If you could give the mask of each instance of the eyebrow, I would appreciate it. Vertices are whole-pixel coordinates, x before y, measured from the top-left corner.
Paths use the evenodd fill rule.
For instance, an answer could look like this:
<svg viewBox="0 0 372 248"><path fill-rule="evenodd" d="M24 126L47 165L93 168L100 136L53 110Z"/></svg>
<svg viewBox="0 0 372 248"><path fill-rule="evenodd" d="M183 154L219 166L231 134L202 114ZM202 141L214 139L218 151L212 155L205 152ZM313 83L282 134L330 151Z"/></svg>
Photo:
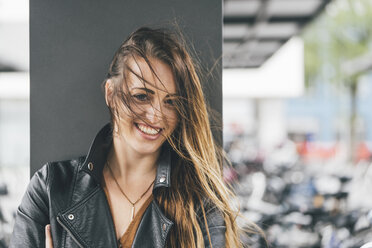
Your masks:
<svg viewBox="0 0 372 248"><path fill-rule="evenodd" d="M143 90L149 93L154 94L156 93L152 90L144 87L134 87L131 89L138 89Z"/></svg>
<svg viewBox="0 0 372 248"><path fill-rule="evenodd" d="M138 89L143 90L151 94L155 94L156 93L152 90L144 87L134 87L131 89ZM166 97L171 96L178 96L178 94L176 93L170 93L166 95Z"/></svg>

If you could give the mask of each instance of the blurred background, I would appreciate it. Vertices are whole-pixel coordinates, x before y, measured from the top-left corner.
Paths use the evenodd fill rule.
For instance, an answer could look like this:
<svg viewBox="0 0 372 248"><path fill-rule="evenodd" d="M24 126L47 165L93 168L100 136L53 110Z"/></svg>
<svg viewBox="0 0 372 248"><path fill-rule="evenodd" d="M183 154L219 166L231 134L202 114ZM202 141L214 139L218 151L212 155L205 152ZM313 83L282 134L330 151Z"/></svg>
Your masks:
<svg viewBox="0 0 372 248"><path fill-rule="evenodd" d="M29 145L30 141L29 136L29 72L29 15L28 0L0 0L0 248L7 247L12 230L16 211L29 180Z"/></svg>
<svg viewBox="0 0 372 248"><path fill-rule="evenodd" d="M372 240L372 199L370 195L372 183L371 155L372 139L372 0L261 0L225 0L224 5L224 56L223 87L224 145L233 166L225 168L225 179L233 184L244 216L256 223L264 230L271 247L359 247ZM246 236L246 242L255 247L265 247L262 238Z"/></svg>
<svg viewBox="0 0 372 248"><path fill-rule="evenodd" d="M372 198L369 194L372 187L371 153L372 149L372 41L372 0L224 0L223 87L224 147L231 162L224 170L225 181L231 184L238 196L236 202L244 216L256 223L262 228L271 247L359 247L372 240ZM29 17L28 0L0 0L0 248L7 247L12 229L16 210L29 180ZM243 235L244 242L252 247L266 247L264 239L257 235Z"/></svg>

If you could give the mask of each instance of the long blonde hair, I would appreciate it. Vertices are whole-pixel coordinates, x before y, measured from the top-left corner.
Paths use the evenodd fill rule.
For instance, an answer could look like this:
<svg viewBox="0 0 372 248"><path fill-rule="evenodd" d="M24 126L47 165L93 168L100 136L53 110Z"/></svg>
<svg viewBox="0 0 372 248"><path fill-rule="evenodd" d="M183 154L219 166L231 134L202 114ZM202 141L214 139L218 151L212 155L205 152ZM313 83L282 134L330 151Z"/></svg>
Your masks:
<svg viewBox="0 0 372 248"><path fill-rule="evenodd" d="M225 238L227 247L242 247L240 239L240 232L236 220L238 213L232 209L229 203L234 195L224 183L222 173L222 150L216 143L212 135L207 108L202 89L201 83L195 68L193 60L187 51L185 42L181 34L163 29L153 29L145 27L139 29L132 33L116 52L103 85L106 83L107 79L122 77L122 81L114 84L113 98L122 103L129 110L133 103L131 99L122 87L128 72L133 72L127 63L129 59L139 57L145 60L155 75L148 58L155 58L169 65L174 75L179 99L174 103L179 119L179 124L171 136L167 137L168 142L176 155L172 165L171 188L158 188L154 196L160 206L165 213L174 223L167 241L168 247L204 247L203 236L198 217L198 208L202 215L202 221L206 223L206 212L204 208L207 201L219 209L223 217L226 227ZM119 103L110 108L112 122L114 124L119 114L118 107ZM207 229L209 243L211 241L208 228ZM132 110L133 115L137 114Z"/></svg>

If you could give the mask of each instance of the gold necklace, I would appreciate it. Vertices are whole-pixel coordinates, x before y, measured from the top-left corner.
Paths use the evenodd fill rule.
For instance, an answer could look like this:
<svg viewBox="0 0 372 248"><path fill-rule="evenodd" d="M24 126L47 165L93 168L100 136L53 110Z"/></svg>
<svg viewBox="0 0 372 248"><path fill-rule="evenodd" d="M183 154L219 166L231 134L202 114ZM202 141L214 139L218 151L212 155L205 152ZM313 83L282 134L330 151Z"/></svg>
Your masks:
<svg viewBox="0 0 372 248"><path fill-rule="evenodd" d="M107 160L107 165L109 169L110 173L119 189L124 196L130 203L132 205L131 216L131 221L133 220L135 213L135 204L138 203L149 190L154 183L155 179L154 180L149 186L143 194L134 202L131 201L122 189L116 179L110 167L110 164Z"/></svg>

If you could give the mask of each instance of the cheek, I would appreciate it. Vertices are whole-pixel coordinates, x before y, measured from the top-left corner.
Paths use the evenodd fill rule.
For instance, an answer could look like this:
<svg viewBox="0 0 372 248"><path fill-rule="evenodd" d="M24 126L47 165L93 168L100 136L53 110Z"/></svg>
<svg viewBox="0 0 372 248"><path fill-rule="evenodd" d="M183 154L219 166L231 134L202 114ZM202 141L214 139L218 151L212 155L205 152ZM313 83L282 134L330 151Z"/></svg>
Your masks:
<svg viewBox="0 0 372 248"><path fill-rule="evenodd" d="M137 105L139 104L132 103L130 106L131 109L127 108L129 110L127 111L132 111L137 114L139 114L145 111L145 108L141 105Z"/></svg>
<svg viewBox="0 0 372 248"><path fill-rule="evenodd" d="M128 122L133 122L138 116L142 116L145 111L143 108L143 107L133 104L131 107L132 108L129 108L126 106L123 107L121 113L120 111L120 116L125 122L130 123Z"/></svg>
<svg viewBox="0 0 372 248"><path fill-rule="evenodd" d="M172 116L169 121L169 124L172 130L172 131L177 127L179 120L178 116L179 115L176 114L172 115Z"/></svg>
<svg viewBox="0 0 372 248"><path fill-rule="evenodd" d="M132 124L133 120L133 114L130 112L126 110L124 110L120 112L119 115L118 121L119 125L128 127L128 126Z"/></svg>
<svg viewBox="0 0 372 248"><path fill-rule="evenodd" d="M167 110L167 111L163 113L167 123L170 127L173 127L177 125L179 117L178 119L178 113L174 110Z"/></svg>

